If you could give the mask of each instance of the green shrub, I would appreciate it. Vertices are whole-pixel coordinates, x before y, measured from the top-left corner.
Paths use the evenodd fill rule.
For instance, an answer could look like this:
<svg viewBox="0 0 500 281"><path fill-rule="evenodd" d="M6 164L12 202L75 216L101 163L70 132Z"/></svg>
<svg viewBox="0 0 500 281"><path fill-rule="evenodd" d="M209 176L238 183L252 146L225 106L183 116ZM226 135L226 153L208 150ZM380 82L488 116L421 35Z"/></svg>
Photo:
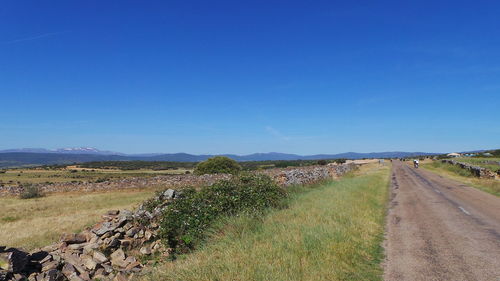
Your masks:
<svg viewBox="0 0 500 281"><path fill-rule="evenodd" d="M340 164L342 164L346 163L347 159L343 158L339 158L341 159L335 159L334 162Z"/></svg>
<svg viewBox="0 0 500 281"><path fill-rule="evenodd" d="M207 174L217 174L221 173L232 174L237 174L241 170L241 166L234 160L230 158L223 156L217 156L204 161L199 163L195 168L194 173L198 175Z"/></svg>
<svg viewBox="0 0 500 281"><path fill-rule="evenodd" d="M461 176L468 177L474 177L474 175L468 169L464 169L456 165L449 164L447 163L443 163L439 161L433 161L431 165L435 168L442 168Z"/></svg>
<svg viewBox="0 0 500 281"><path fill-rule="evenodd" d="M40 189L39 188L39 187L32 185L27 185L25 186L24 186L23 190L20 195L20 198L23 199L27 199L43 197L44 195Z"/></svg>
<svg viewBox="0 0 500 281"><path fill-rule="evenodd" d="M95 183L100 183L105 182L109 180L108 178L97 178L99 179L95 180Z"/></svg>
<svg viewBox="0 0 500 281"><path fill-rule="evenodd" d="M329 163L325 160L318 160L317 164L320 165L326 165Z"/></svg>
<svg viewBox="0 0 500 281"><path fill-rule="evenodd" d="M247 212L253 214L259 214L264 210L271 207L284 207L286 194L285 191L274 182L269 176L263 175L241 175L228 180L223 180L216 183L211 186L205 187L198 191L192 188L184 189L179 199L175 200L164 212L162 218L160 236L171 248L185 250L191 249L199 242L203 240L206 231L216 220L226 216L233 216L243 212Z"/></svg>
<svg viewBox="0 0 500 281"><path fill-rule="evenodd" d="M2 217L0 220L0 221L7 222L13 222L19 220L19 217L9 216L4 216L6 217Z"/></svg>

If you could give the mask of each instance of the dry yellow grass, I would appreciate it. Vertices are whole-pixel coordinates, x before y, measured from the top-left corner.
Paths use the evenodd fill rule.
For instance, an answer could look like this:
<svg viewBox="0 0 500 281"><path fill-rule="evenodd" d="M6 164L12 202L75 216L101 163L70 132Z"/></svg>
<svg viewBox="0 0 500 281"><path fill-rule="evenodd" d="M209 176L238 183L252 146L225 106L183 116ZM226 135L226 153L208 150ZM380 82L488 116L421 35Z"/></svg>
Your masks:
<svg viewBox="0 0 500 281"><path fill-rule="evenodd" d="M23 184L38 183L81 182L93 182L97 180L106 180L119 179L131 177L152 177L158 175L184 174L187 171L193 172L190 170L183 169L171 170L161 170L157 171L148 169L130 170L106 169L98 169L76 168L76 166L68 166L68 168L64 168L52 170L48 170L40 168L20 169L9 169L4 173L0 173L0 181L7 185L16 185L19 183Z"/></svg>
<svg viewBox="0 0 500 281"><path fill-rule="evenodd" d="M47 245L58 240L62 233L76 232L97 222L106 211L112 209L132 209L153 194L153 190L129 191L117 191L102 193L70 193L56 194L34 199L0 198L0 245L23 248L27 250Z"/></svg>

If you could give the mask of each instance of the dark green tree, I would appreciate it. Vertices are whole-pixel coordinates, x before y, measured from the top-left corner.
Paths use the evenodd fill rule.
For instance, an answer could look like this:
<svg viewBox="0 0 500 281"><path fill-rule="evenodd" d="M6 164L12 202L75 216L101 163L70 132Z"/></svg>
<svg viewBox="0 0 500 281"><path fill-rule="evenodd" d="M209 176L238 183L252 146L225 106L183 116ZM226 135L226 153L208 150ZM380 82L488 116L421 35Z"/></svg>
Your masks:
<svg viewBox="0 0 500 281"><path fill-rule="evenodd" d="M240 165L234 160L230 158L223 156L217 156L204 161L199 163L195 168L194 173L198 175L207 174L218 174L223 173L232 174L236 174L242 169Z"/></svg>
<svg viewBox="0 0 500 281"><path fill-rule="evenodd" d="M320 165L326 165L329 163L325 160L318 160L317 164Z"/></svg>

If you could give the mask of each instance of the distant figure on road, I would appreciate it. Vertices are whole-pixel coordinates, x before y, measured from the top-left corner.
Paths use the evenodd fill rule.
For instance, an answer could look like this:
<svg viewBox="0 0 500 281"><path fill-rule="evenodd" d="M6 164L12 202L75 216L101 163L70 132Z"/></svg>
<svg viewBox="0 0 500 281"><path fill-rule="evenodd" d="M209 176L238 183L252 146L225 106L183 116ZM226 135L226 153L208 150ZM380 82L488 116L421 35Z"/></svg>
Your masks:
<svg viewBox="0 0 500 281"><path fill-rule="evenodd" d="M418 168L419 164L419 160L418 159L414 159L416 160L413 160L414 166L416 168Z"/></svg>

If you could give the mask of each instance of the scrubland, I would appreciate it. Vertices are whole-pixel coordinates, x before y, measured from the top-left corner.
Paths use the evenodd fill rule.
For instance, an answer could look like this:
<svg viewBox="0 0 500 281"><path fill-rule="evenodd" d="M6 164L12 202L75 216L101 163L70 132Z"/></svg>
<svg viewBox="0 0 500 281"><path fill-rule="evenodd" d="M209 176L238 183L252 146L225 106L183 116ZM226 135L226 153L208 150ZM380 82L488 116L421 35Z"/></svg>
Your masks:
<svg viewBox="0 0 500 281"><path fill-rule="evenodd" d="M114 179L120 179L134 177L150 177L160 175L183 174L187 171L192 171L183 169L171 170L165 170L159 171L142 169L140 170L85 169L74 167L70 167L68 168L64 168L48 170L40 168L18 169L12 169L4 170L4 172L0 173L0 184L9 185L48 183L75 182L96 182Z"/></svg>
<svg viewBox="0 0 500 281"><path fill-rule="evenodd" d="M338 181L329 182L313 187L295 187L289 198L289 208L271 210L264 216L243 215L222 220L212 228L210 237L201 248L172 262L164 262L143 278L147 280L380 280L382 273L380 265L383 255L381 243L383 239L386 204L388 198L389 166L369 165L356 173L346 176Z"/></svg>

